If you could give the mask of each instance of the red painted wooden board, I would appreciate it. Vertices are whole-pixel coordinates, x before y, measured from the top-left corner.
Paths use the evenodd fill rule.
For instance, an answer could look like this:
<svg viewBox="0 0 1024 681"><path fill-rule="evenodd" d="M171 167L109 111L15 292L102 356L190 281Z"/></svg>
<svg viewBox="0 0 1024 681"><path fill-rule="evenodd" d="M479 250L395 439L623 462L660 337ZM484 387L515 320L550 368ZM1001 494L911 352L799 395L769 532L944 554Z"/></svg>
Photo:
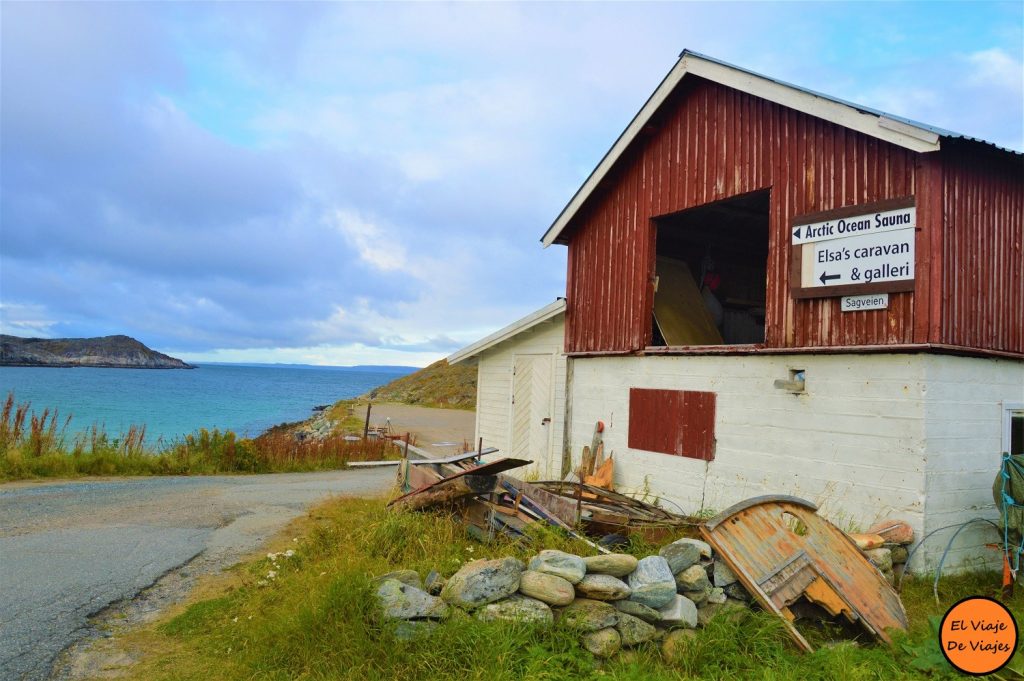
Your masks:
<svg viewBox="0 0 1024 681"><path fill-rule="evenodd" d="M628 444L630 448L676 455L709 461L714 459L716 394L709 392L631 388Z"/></svg>
<svg viewBox="0 0 1024 681"><path fill-rule="evenodd" d="M656 218L753 191L770 188L765 348L790 348L941 343L1024 354L1024 160L1001 151L982 152L979 145L943 140L941 151L920 154L700 78L688 76L653 118L646 134L638 137L580 209L559 240L569 245L565 350L571 353L623 353L641 351L651 343ZM792 216L914 195L918 201L916 292L892 293L888 309L841 312L839 297L794 300L789 289L791 261L789 224Z"/></svg>

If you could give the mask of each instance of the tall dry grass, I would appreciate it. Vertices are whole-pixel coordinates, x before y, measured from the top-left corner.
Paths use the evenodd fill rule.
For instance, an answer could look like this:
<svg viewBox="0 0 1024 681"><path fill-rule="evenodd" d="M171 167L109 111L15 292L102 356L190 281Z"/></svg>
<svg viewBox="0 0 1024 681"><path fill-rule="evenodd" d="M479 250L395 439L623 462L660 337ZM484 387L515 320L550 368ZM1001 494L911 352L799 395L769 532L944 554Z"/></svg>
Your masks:
<svg viewBox="0 0 1024 681"><path fill-rule="evenodd" d="M316 467L328 467L346 464L351 461L383 460L396 449L385 440L350 441L341 435L330 436L322 440L296 440L291 434L279 432L269 432L256 438L252 442L268 465L281 468L311 466Z"/></svg>
<svg viewBox="0 0 1024 681"><path fill-rule="evenodd" d="M68 438L71 415L61 420L56 409L45 408L39 413L32 411L30 402L17 403L13 394L9 393L0 412L0 479L92 475L140 475L295 472L342 468L350 461L383 459L394 452L385 441L350 442L340 435L321 440L296 441L291 434L274 430L254 439L240 438L232 431L200 429L165 444L147 444L145 426L133 425L117 436L110 436L102 426L94 424L84 432Z"/></svg>

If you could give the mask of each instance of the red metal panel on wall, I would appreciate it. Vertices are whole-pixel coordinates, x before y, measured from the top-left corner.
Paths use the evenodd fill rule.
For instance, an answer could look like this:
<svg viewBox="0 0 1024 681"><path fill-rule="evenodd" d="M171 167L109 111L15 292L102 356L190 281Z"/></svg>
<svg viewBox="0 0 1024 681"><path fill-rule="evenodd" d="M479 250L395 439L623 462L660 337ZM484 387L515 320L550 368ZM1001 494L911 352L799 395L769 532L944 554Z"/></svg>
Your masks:
<svg viewBox="0 0 1024 681"><path fill-rule="evenodd" d="M765 345L775 348L842 345L879 345L915 342L915 328L927 330L932 322L928 302L915 312L914 293L893 293L888 309L840 313L839 298L792 300L789 290L790 253L788 224L791 216L917 194L922 240L941 225L941 203L929 200L937 189L917 185L920 155L827 122L690 75L685 83L673 94L568 227L570 256L567 287L566 350L570 352L631 352L650 345L655 240L653 218L756 190L771 187ZM928 288L929 267L917 271L917 286Z"/></svg>
<svg viewBox="0 0 1024 681"><path fill-rule="evenodd" d="M937 342L963 346L1024 353L1024 199L1024 159L1019 156L1009 159L1003 154L982 154L951 142L942 151L944 188L943 197L945 224L939 257L942 261L942 291Z"/></svg>
<svg viewBox="0 0 1024 681"><path fill-rule="evenodd" d="M630 395L628 444L629 448L676 455L708 461L714 459L716 395L710 392L631 388Z"/></svg>

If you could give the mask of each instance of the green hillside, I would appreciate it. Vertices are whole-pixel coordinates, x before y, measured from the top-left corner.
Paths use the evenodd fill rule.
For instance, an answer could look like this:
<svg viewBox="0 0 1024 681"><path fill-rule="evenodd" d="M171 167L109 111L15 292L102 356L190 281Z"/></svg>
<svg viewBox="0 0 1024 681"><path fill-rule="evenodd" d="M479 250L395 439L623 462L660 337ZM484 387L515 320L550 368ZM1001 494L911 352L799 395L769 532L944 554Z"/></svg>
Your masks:
<svg viewBox="0 0 1024 681"><path fill-rule="evenodd" d="M453 366L443 359L413 373L374 389L362 397L376 401L394 402L422 406L471 410L475 408L476 400L477 366L461 364Z"/></svg>

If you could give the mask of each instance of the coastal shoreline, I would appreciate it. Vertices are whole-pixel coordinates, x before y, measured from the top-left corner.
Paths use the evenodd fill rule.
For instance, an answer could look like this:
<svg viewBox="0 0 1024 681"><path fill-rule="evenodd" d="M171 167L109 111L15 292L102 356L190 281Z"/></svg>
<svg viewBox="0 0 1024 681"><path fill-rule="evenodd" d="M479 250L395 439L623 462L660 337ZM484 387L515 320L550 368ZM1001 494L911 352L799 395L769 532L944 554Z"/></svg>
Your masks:
<svg viewBox="0 0 1024 681"><path fill-rule="evenodd" d="M87 364L79 363L45 363L11 362L0 360L0 368L5 367L18 367L56 369L87 368L141 369L146 370L163 370L186 369L191 370L198 369L199 365L191 365L186 363L182 366L153 366L126 364L104 363L91 363Z"/></svg>

